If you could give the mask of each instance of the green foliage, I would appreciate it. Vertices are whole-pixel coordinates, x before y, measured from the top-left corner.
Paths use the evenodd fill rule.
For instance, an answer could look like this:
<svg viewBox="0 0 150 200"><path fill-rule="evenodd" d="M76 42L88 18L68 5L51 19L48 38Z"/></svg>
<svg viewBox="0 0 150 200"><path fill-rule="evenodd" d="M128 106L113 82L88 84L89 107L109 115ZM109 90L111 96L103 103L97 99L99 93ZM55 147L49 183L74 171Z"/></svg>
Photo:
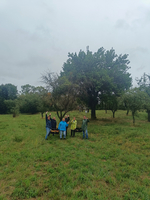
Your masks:
<svg viewBox="0 0 150 200"><path fill-rule="evenodd" d="M126 71L130 68L128 66L129 62L127 59L128 55L116 55L114 49L107 51L103 48L99 48L97 52L93 53L87 49L86 53L81 50L78 54L68 53L68 60L64 63L63 67L63 71L61 73L61 77L65 76L73 83L78 85L79 89L78 93L80 98L91 110L91 118L94 119L96 118L95 110L99 100L104 102L104 96L111 96L113 93L117 96L121 95L121 94L125 89L129 89L131 85L131 79L130 74ZM98 95L99 97L101 99L98 99Z"/></svg>
<svg viewBox="0 0 150 200"><path fill-rule="evenodd" d="M144 100L146 101L145 106L146 111L147 109L148 116L148 120L150 123L150 76L144 73L142 77L139 79L137 79L137 82L139 86L139 90L143 91L147 94L147 98Z"/></svg>
<svg viewBox="0 0 150 200"><path fill-rule="evenodd" d="M70 82L65 76L63 77L59 77L52 73L48 72L47 73L47 74L42 76L42 78L43 82L48 86L46 87L51 89L50 101L52 104L52 105L57 112L57 115L61 121L65 114L70 111L76 109L77 103L76 105L77 101L78 86Z"/></svg>
<svg viewBox="0 0 150 200"><path fill-rule="evenodd" d="M14 118L15 117L19 114L19 103L18 99L14 99L16 100L5 100L4 102L7 108L7 112L10 113L12 113Z"/></svg>
<svg viewBox="0 0 150 200"><path fill-rule="evenodd" d="M20 106L20 112L23 113L30 113L34 114L38 112L38 106L40 102L38 97L40 97L36 94L26 94L24 95L20 95L18 98L18 99Z"/></svg>
<svg viewBox="0 0 150 200"><path fill-rule="evenodd" d="M144 109L145 105L146 105L149 98L145 92L144 91L140 91L139 88L135 88L128 90L122 97L122 102L124 102L125 103L127 108L130 110L131 110L133 118L133 123L135 123L135 116L137 112L138 111L142 109Z"/></svg>
<svg viewBox="0 0 150 200"><path fill-rule="evenodd" d="M4 84L0 85L0 114L6 114L6 113L10 111L8 110L7 109L7 105L5 104L5 100L13 100L17 98L17 92L18 94L17 87L11 84L7 84L3 85Z"/></svg>
<svg viewBox="0 0 150 200"><path fill-rule="evenodd" d="M20 105L20 112L23 113L30 113L34 114L38 112L41 112L42 114L47 110L51 108L50 100L49 98L48 91L44 88L40 86L39 87L35 87L27 84L27 85L22 86L22 89L21 94L18 98L18 101Z"/></svg>

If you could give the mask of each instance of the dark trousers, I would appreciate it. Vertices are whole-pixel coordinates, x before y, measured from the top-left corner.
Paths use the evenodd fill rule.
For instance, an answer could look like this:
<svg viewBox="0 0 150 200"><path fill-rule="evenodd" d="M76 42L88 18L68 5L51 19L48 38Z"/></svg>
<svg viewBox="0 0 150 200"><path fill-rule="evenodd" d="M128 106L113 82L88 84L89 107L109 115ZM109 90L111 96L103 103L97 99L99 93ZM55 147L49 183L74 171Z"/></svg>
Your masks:
<svg viewBox="0 0 150 200"><path fill-rule="evenodd" d="M68 127L66 127L66 137L67 135L67 131Z"/></svg>
<svg viewBox="0 0 150 200"><path fill-rule="evenodd" d="M71 136L73 136L74 138L75 134L75 130L71 130Z"/></svg>

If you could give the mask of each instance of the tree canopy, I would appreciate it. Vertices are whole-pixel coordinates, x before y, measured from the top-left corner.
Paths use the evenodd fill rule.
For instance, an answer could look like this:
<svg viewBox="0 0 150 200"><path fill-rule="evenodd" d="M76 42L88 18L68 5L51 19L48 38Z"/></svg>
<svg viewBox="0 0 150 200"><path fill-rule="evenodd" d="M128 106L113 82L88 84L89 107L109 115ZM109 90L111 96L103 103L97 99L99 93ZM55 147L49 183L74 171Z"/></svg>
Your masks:
<svg viewBox="0 0 150 200"><path fill-rule="evenodd" d="M115 94L117 96L121 96L122 92L130 88L132 80L128 71L130 67L128 66L129 62L127 54L117 56L114 49L112 49L107 51L103 48L99 48L97 52L93 53L87 49L87 52L80 50L78 54L76 53L68 53L68 60L64 63L62 72L61 73L61 77L66 76L70 82L78 85L79 89L78 93L81 100L85 102L87 106L91 109L91 118L94 119L96 118L96 114L95 110L99 100L103 102L103 96Z"/></svg>
<svg viewBox="0 0 150 200"><path fill-rule="evenodd" d="M9 84L2 85L4 84L0 85L0 114L6 114L7 112L7 107L5 103L5 100L13 100L17 98L18 90L17 92L17 87L15 85Z"/></svg>
<svg viewBox="0 0 150 200"><path fill-rule="evenodd" d="M57 112L57 115L60 120L60 122L67 112L71 111L74 109L76 109L76 100L78 91L76 85L71 83L65 76L61 77L53 73L48 72L44 75L42 75L42 79L51 93L50 98L49 100L53 107Z"/></svg>

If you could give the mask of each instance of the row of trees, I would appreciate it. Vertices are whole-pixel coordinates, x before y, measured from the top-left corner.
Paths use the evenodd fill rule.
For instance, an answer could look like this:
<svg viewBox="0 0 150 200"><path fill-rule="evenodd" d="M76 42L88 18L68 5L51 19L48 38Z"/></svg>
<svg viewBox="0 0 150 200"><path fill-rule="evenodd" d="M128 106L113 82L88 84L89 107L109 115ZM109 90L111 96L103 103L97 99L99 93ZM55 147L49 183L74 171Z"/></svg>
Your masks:
<svg viewBox="0 0 150 200"><path fill-rule="evenodd" d="M99 51L92 53L87 46L86 52L80 50L78 54L69 53L67 61L63 65L60 75L49 72L49 71L41 76L42 80L45 84L46 88L27 85L21 87L21 93L19 94L15 93L14 97L10 97L10 94L3 98L2 100L5 105L5 109L7 106L7 111L0 108L0 112L2 113L15 110L19 109L22 113L30 113L43 112L48 109L55 110L60 120L63 118L66 113L77 108L77 106L82 107L84 106L91 110L91 118L96 120L96 109L100 109L111 110L114 118L118 108L131 110L133 117L133 122L135 121L134 117L138 109L145 109L148 113L148 119L150 122L150 109L149 105L150 99L150 77L145 74L139 79L136 80L140 88L134 88L130 89L132 85L132 81L131 74L127 71L130 69L129 65L128 54L120 55L116 55L114 48L106 51L103 47L97 50ZM9 86L12 84L0 85L0 94L3 94L3 87Z"/></svg>
<svg viewBox="0 0 150 200"><path fill-rule="evenodd" d="M34 114L38 112L42 112L42 116L46 109L53 109L51 108L52 104L50 102L50 95L51 95L45 88L41 86L39 87L35 87L28 84L26 85L21 86L21 90L18 94L17 87L11 84L7 84L3 85L0 85L0 114L13 113L14 118L19 112L24 113L29 113Z"/></svg>

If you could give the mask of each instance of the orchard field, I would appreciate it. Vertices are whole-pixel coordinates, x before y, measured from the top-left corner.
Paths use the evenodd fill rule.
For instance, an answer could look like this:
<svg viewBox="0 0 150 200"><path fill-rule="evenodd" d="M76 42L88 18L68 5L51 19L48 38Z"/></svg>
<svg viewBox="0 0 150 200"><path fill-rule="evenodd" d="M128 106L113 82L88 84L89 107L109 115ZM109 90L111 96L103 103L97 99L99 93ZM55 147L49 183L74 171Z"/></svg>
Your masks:
<svg viewBox="0 0 150 200"><path fill-rule="evenodd" d="M111 112L97 111L97 120L89 122L88 126L89 140L82 140L82 133L76 133L75 137L70 137L70 126L68 129L68 135L66 140L60 140L59 135L51 136L45 141L45 119L41 119L40 114L32 115L20 115L15 118L10 115L0 115L0 200L21 199L58 200L78 200L82 199L97 200L130 200L134 199L145 200L150 200L150 124L147 120L147 112L139 112L134 126L132 120L132 115L126 116L126 111L117 111L113 120ZM80 128L84 113L75 111L69 112L71 120L75 116L78 122ZM57 116L53 111L51 116ZM90 112L86 115L90 118Z"/></svg>

